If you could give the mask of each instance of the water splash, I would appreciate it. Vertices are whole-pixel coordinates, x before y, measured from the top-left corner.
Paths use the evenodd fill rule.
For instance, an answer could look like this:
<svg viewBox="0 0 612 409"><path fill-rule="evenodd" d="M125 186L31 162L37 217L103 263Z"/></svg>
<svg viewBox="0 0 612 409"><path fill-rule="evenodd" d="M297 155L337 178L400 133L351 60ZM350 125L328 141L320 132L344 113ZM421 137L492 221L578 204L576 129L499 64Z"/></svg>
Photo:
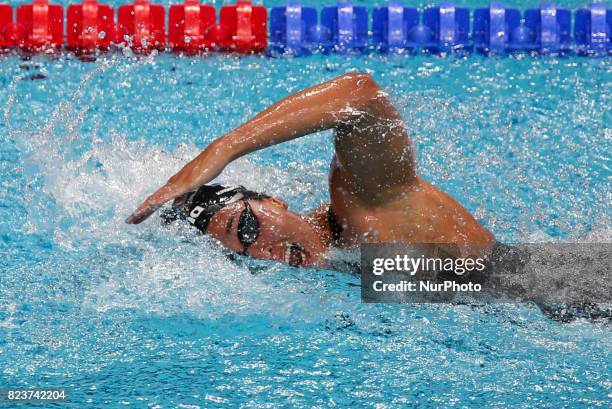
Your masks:
<svg viewBox="0 0 612 409"><path fill-rule="evenodd" d="M55 246L63 252L80 252L81 264L89 276L89 288L85 289L85 306L103 312L113 308L140 309L144 312L164 315L190 312L197 316L213 317L225 314L252 313L256 310L285 315L298 310L306 311L321 305L312 298L301 295L299 285L280 288L253 275L247 266L228 261L218 244L189 230L162 226L155 217L141 226L126 225L123 220L143 198L160 186L199 151L192 145L182 145L172 152L150 146L143 140L128 141L125 135L113 133L104 138L93 135L84 136L78 132L91 106L83 100L84 91L98 77L117 64L105 62L85 76L68 100L59 104L40 128L32 131L18 129L8 120L15 97L11 96L4 111L12 139L21 149L26 179L40 179L39 187L28 190L23 197L28 213L26 232L33 234L49 234ZM286 170L241 159L230 165L218 181L229 184L241 184L277 195L309 195L322 174L315 172L305 178L297 168Z"/></svg>

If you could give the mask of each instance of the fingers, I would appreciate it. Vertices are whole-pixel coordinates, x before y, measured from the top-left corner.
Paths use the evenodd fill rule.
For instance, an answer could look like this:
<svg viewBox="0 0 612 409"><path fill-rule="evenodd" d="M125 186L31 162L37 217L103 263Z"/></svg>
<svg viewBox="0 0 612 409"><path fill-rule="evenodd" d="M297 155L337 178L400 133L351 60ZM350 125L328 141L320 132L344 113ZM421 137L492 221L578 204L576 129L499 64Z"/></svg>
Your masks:
<svg viewBox="0 0 612 409"><path fill-rule="evenodd" d="M150 205L146 203L141 204L138 209L131 214L125 221L126 223L131 224L138 224L147 219L157 208Z"/></svg>
<svg viewBox="0 0 612 409"><path fill-rule="evenodd" d="M149 199L147 199L125 220L126 223L131 224L139 224L145 220L158 209L162 205L158 205Z"/></svg>
<svg viewBox="0 0 612 409"><path fill-rule="evenodd" d="M188 164L176 174L170 178L165 185L150 196L139 206L137 210L124 221L129 224L138 224L145 220L160 207L168 201L177 198L181 203L181 196L199 186L207 180L202 180L201 172L198 169L197 161L195 160Z"/></svg>
<svg viewBox="0 0 612 409"><path fill-rule="evenodd" d="M184 191L171 184L167 184L161 188L146 199L125 221L127 224L138 224L145 220L161 206L168 201L185 193Z"/></svg>

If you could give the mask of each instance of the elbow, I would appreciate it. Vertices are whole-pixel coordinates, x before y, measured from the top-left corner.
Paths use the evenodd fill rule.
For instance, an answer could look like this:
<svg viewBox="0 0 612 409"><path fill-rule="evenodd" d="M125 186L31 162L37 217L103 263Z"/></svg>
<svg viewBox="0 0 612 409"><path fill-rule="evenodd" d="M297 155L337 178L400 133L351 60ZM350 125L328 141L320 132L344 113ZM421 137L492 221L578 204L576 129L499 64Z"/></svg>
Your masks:
<svg viewBox="0 0 612 409"><path fill-rule="evenodd" d="M363 91L361 90L370 91L374 90L376 91L380 90L380 86L376 82L373 77L369 74L356 72L357 73L347 73L341 77L344 81L348 82L353 89Z"/></svg>
<svg viewBox="0 0 612 409"><path fill-rule="evenodd" d="M362 106L375 99L380 95L381 88L371 75L364 73L348 73L339 78L349 90L349 95L351 95L357 104Z"/></svg>

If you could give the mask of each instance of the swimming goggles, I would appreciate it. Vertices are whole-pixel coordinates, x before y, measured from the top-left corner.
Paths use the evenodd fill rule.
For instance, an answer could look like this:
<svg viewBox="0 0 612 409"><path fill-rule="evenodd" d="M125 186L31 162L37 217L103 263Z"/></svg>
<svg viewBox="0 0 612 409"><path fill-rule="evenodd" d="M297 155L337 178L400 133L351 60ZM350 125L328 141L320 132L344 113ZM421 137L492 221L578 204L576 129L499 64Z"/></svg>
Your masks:
<svg viewBox="0 0 612 409"><path fill-rule="evenodd" d="M167 209L161 216L164 223L168 224L177 219L184 219L204 233L213 216L220 210L230 204L242 201L246 206L239 216L237 230L238 239L244 248L239 254L246 255L248 249L258 238L260 231L260 223L247 200L259 200L270 197L266 195L248 190L242 186L225 187L221 185L214 184L212 185L204 185L190 195L183 205L178 208Z"/></svg>

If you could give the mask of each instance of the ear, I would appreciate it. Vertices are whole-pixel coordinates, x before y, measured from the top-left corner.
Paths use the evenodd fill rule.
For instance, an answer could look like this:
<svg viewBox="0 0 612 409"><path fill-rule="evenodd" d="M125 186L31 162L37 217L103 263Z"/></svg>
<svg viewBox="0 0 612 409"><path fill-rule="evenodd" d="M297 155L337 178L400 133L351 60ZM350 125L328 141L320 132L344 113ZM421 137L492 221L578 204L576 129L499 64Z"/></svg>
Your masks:
<svg viewBox="0 0 612 409"><path fill-rule="evenodd" d="M277 205L285 209L286 211L288 208L288 204L284 201L280 199L271 197L273 198L269 198L269 200L270 200Z"/></svg>

